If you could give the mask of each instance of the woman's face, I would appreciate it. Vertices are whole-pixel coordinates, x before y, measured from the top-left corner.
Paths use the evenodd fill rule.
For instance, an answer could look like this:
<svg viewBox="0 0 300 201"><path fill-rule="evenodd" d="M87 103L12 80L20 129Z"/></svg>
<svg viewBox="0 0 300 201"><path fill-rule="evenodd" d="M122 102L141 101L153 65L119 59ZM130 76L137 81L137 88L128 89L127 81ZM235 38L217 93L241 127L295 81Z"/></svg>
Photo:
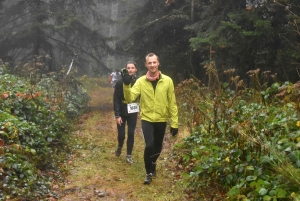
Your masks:
<svg viewBox="0 0 300 201"><path fill-rule="evenodd" d="M129 75L133 75L136 74L137 70L137 69L134 64L127 64L126 70L127 69Z"/></svg>

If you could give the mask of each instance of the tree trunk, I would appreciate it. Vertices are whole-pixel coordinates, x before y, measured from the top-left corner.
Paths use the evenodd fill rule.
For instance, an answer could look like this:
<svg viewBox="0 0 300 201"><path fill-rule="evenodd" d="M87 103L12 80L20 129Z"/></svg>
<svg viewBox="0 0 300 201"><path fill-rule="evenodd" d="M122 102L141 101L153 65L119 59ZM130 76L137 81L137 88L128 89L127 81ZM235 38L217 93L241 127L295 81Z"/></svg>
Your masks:
<svg viewBox="0 0 300 201"><path fill-rule="evenodd" d="M40 43L41 31L39 26L42 22L42 20L40 16L41 2L40 0L34 0L34 6L35 4L34 13L34 20L33 18L35 28L34 30L35 40L33 45L34 47L33 51L34 55L39 55L39 50L41 45Z"/></svg>
<svg viewBox="0 0 300 201"><path fill-rule="evenodd" d="M112 3L111 10L111 18L114 22L115 21L118 19L118 3L116 2L117 3ZM109 55L107 59L107 67L111 69L115 69L116 67L115 62L116 58L114 56L110 55ZM112 23L109 28L109 36L110 38L114 38L116 37L117 33L117 25L114 23ZM113 48L115 48L115 39L113 41L108 44Z"/></svg>
<svg viewBox="0 0 300 201"><path fill-rule="evenodd" d="M195 75L195 70L193 64L193 48L190 48L189 52L189 56L188 60L189 58L190 73L190 74ZM195 23L194 22L194 6L195 0L191 0L191 24Z"/></svg>
<svg viewBox="0 0 300 201"><path fill-rule="evenodd" d="M195 0L191 0L191 23L194 23L194 10Z"/></svg>

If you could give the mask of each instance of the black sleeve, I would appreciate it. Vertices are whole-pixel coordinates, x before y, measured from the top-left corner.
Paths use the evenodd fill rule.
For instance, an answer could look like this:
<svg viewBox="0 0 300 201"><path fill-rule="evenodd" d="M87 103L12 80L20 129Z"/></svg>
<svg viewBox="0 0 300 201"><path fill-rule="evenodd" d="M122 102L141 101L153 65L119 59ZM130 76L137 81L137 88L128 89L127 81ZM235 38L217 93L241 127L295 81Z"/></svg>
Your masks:
<svg viewBox="0 0 300 201"><path fill-rule="evenodd" d="M121 108L123 97L122 93L123 91L123 83L121 78L120 80L118 80L115 86L113 99L113 103L114 109L115 117L120 117L121 113Z"/></svg>

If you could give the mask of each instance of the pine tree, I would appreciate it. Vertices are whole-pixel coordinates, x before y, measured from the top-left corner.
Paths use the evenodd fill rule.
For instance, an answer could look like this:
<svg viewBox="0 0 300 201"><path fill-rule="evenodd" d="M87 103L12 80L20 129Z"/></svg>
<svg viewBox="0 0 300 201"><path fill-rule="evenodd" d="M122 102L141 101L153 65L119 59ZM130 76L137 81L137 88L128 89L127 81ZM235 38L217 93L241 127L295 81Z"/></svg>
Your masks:
<svg viewBox="0 0 300 201"><path fill-rule="evenodd" d="M294 59L286 59L284 56L290 48L286 43L284 37L292 39L292 41L298 41L289 30L290 22L288 19L288 13L284 6L279 6L273 1L240 0L238 1L217 1L206 3L207 12L203 14L202 19L196 24L196 28L198 35L190 40L192 46L200 51L204 55L206 59L203 63L213 60L215 61L219 70L232 68L236 69L238 74L244 77L249 70L258 69L265 71L270 70L274 73L278 73L280 79L288 79L293 73L288 76L288 72L295 70L291 65ZM286 4L291 6L293 4Z"/></svg>
<svg viewBox="0 0 300 201"><path fill-rule="evenodd" d="M299 78L299 73L295 72L299 63L299 32L298 30L300 1L294 0L206 0L192 0L180 1L176 0L160 1L155 1L144 0L141 4L128 11L133 33L124 39L117 47L135 56L143 63L145 54L153 52L160 56L163 69L171 70L189 75L194 75L201 79L205 78L205 71L204 67L207 62L214 61L219 72L232 68L236 69L236 73L243 78L248 78L247 72L250 70L259 69L262 71L270 71L277 74L280 80L290 79L294 80Z"/></svg>
<svg viewBox="0 0 300 201"><path fill-rule="evenodd" d="M84 67L88 63L95 66L101 70L108 71L103 60L108 54L115 55L115 50L110 47L107 43L109 39L102 34L100 22L111 22L111 20L102 15L98 11L96 2L109 3L110 1L106 0L100 1L88 0L82 1L68 0L64 1L56 0L35 0L31 1L23 0L18 1L13 0L9 1L4 1L2 12L2 16L0 20L0 58L5 60L12 61L16 64L19 62L25 62L33 58L38 55L47 55L52 59L48 69L44 69L44 71L52 71L60 69L61 64L70 62L72 58L76 55L77 59L77 65ZM90 23L97 21L96 26Z"/></svg>
<svg viewBox="0 0 300 201"><path fill-rule="evenodd" d="M179 71L184 72L188 70L189 60L189 51L190 49L188 40L189 40L191 34L189 30L184 29L185 26L191 23L191 5L189 2L181 1L155 1L145 0L142 4L138 4L127 11L128 17L127 23L131 26L133 32L118 44L118 48L129 53L129 54L134 55L139 63L144 63L144 56L148 53L152 52L156 54L160 57L161 69L164 71Z"/></svg>

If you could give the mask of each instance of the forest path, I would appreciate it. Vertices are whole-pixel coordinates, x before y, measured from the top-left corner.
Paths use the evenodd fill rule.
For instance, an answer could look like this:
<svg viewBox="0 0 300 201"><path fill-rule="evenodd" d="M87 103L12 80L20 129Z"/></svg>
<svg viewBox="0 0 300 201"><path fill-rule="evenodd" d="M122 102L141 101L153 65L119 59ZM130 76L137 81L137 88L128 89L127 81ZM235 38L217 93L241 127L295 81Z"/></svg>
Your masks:
<svg viewBox="0 0 300 201"><path fill-rule="evenodd" d="M167 201L186 200L183 192L183 188L176 184L176 181L179 176L176 172L173 172L175 165L169 157L172 148L174 144L180 138L171 138L167 131L162 153L158 160L157 175L150 185L143 185L145 174L143 156L144 143L141 128L140 120L138 120L137 127L135 133L135 142L132 156L133 156L134 163L130 165L125 162L125 157L126 143L125 143L120 157L114 156L114 151L117 145L117 127L114 119L113 106L113 90L110 86L104 87L95 86L92 90L88 90L91 97L90 105L91 109L89 113L83 115L81 118L78 131L73 134L78 145L68 162L70 166L70 173L67 177L67 179L60 189L59 197L59 201L100 201L105 200L112 201Z"/></svg>

